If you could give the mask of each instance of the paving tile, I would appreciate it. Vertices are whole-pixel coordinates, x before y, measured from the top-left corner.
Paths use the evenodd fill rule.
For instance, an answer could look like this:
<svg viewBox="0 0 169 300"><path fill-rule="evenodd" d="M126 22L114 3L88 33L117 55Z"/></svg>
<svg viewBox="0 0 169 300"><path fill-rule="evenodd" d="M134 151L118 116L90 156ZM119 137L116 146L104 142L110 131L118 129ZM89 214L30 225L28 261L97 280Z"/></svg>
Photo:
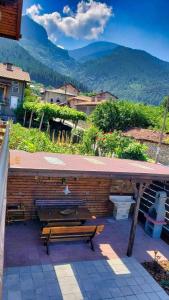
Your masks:
<svg viewBox="0 0 169 300"><path fill-rule="evenodd" d="M131 288L132 287L125 286L120 288L121 292L121 295L124 296L129 296L134 294Z"/></svg>
<svg viewBox="0 0 169 300"><path fill-rule="evenodd" d="M8 300L22 300L22 296L20 291L19 290L17 291L10 291L9 289L8 294Z"/></svg>
<svg viewBox="0 0 169 300"><path fill-rule="evenodd" d="M160 298L157 294L153 292L154 293L148 293L146 294L149 300L160 300Z"/></svg>
<svg viewBox="0 0 169 300"><path fill-rule="evenodd" d="M141 294L136 295L136 299L141 300L148 300L149 299L147 295L145 293L141 293ZM151 300L153 300L152 298Z"/></svg>
<svg viewBox="0 0 169 300"><path fill-rule="evenodd" d="M60 264L55 265L49 264L44 265L27 267L28 266L17 268L11 272L9 268L5 273L4 280L4 285L3 300L55 300L53 299L62 300L83 300L114 300L112 299L121 300L169 300L169 298L161 288L151 277L145 270L141 273L142 268L136 260L126 258L120 263L120 258L111 261L101 260L95 261L77 262L69 264ZM124 267L120 267L125 263L129 271L124 274L117 274L113 271L124 271ZM8 299L9 295L7 288L9 291L15 298Z"/></svg>
<svg viewBox="0 0 169 300"><path fill-rule="evenodd" d="M42 265L42 268L43 272L48 271L54 271L54 268L52 264L45 264L47 265Z"/></svg>

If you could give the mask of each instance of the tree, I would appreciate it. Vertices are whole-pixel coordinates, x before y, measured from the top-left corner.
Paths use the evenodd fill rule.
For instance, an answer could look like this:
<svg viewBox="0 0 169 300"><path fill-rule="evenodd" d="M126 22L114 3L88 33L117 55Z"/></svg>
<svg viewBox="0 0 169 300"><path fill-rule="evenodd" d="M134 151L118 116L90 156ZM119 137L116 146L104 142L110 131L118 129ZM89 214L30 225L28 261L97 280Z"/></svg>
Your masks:
<svg viewBox="0 0 169 300"><path fill-rule="evenodd" d="M115 130L121 130L123 131L130 128L135 127L139 127L146 128L152 125L154 120L151 119L151 115L147 112L147 107L142 104L143 105L133 103L126 101L109 101L102 103L97 106L92 115L92 120L95 125L101 130L105 132L111 132ZM153 119L157 120L156 118Z"/></svg>
<svg viewBox="0 0 169 300"><path fill-rule="evenodd" d="M114 130L114 129L118 127L119 111L117 106L115 102L112 102L108 101L98 105L94 111L92 116L92 120L96 127L105 132L109 132Z"/></svg>

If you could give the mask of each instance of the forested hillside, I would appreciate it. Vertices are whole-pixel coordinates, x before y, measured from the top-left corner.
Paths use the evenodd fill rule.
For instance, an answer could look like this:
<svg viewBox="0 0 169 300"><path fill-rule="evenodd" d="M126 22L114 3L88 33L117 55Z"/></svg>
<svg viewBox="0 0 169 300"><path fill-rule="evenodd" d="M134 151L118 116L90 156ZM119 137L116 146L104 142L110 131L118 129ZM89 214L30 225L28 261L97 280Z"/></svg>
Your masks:
<svg viewBox="0 0 169 300"><path fill-rule="evenodd" d="M65 81L67 82L71 82L77 85L80 89L85 90L86 90L83 86L75 80L74 80L69 77L62 75L56 71L53 70L34 58L24 49L20 46L18 42L1 38L0 39L0 62L10 62L20 67L24 70L30 73L31 80L33 80L43 84L47 86L48 85L55 87L59 86L65 83Z"/></svg>
<svg viewBox="0 0 169 300"><path fill-rule="evenodd" d="M169 94L169 63L160 60L143 51L137 50L119 46L114 49L111 54L88 61L82 64L78 71L78 78L86 84L90 89L97 90L101 89L111 91L120 98L140 101L151 104L159 104L165 95Z"/></svg>

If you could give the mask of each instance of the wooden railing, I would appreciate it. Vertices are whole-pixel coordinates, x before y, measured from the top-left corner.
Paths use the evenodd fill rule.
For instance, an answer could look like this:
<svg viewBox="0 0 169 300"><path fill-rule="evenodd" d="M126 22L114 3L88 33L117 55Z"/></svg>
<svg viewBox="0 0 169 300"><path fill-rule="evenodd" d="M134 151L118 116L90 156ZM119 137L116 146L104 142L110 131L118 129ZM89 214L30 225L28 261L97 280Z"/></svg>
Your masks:
<svg viewBox="0 0 169 300"><path fill-rule="evenodd" d="M4 239L5 225L6 205L6 193L7 183L8 167L9 149L8 151L9 131L9 125L4 123L0 123L0 300L2 296L2 286L3 274L4 254Z"/></svg>

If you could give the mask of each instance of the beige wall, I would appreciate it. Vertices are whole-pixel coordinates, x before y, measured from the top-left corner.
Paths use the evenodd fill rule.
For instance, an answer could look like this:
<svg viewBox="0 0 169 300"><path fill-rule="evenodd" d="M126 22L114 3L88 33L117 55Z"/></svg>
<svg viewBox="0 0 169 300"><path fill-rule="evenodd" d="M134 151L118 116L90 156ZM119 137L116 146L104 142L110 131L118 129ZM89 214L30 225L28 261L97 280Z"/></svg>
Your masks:
<svg viewBox="0 0 169 300"><path fill-rule="evenodd" d="M70 85L67 85L66 90L67 93L74 94L76 97L79 93L79 91L74 87ZM65 90L64 86L62 89Z"/></svg>
<svg viewBox="0 0 169 300"><path fill-rule="evenodd" d="M59 99L60 103L65 103L66 100L66 102L73 96L70 96L62 94L55 93L50 91L50 92L48 91L46 92L45 93L43 99L46 103L47 102L51 103L51 99L53 99L53 103L57 103L57 99L58 101Z"/></svg>

